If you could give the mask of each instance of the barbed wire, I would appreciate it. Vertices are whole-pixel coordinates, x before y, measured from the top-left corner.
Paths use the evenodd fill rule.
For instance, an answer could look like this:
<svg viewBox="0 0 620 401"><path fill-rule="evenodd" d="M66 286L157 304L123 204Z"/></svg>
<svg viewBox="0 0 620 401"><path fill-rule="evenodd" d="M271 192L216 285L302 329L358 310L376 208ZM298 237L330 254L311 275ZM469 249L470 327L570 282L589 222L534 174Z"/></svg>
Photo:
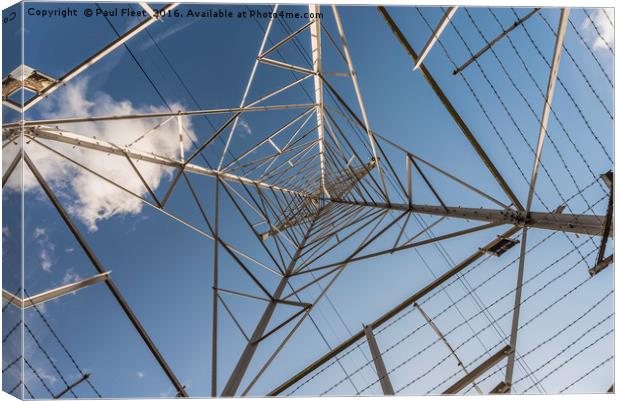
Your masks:
<svg viewBox="0 0 620 401"><path fill-rule="evenodd" d="M583 70L579 65L567 47L563 44L563 49L569 58L573 63L591 91L605 110L609 116L611 120L614 120L613 114L605 104L602 99L598 93L595 89ZM545 23L545 24L553 34L554 36L558 36L555 31L549 22L543 14L544 13L538 13L538 15Z"/></svg>
<svg viewBox="0 0 620 401"><path fill-rule="evenodd" d="M337 361L333 361L325 365L288 393L287 396L293 394L309 382L313 380L330 367L334 365ZM518 261L520 257L516 257L510 262L501 268L496 270L492 275L484 280L472 289L475 290L480 288ZM400 313L398 317L393 319L388 323L384 325L381 329L375 331L375 335L378 336L390 327L414 311L414 308L408 308L404 313ZM526 254L537 248L559 232L553 231L526 250ZM462 273L464 275L468 274L483 263L490 259L490 255L481 261L471 266ZM339 358L342 358L364 345L367 342L364 340L359 343L342 354ZM441 291L435 291L425 298L418 304L422 305L434 298ZM583 192L589 189L598 182L598 177L579 191ZM453 278L449 283L441 288L447 288L458 281ZM583 212L586 212L606 198L602 197L593 205ZM575 198L580 193L576 193L567 199L568 202ZM352 376L358 372L354 371L348 376ZM434 320L444 311L432 318ZM426 325L421 325L416 331L420 329ZM460 302L465 296L455 302ZM362 366L359 370L363 369L366 366ZM388 352L385 349L383 353Z"/></svg>
<svg viewBox="0 0 620 401"><path fill-rule="evenodd" d="M37 338L31 330L27 324L23 324L26 330L32 338L34 340L35 344L45 357L56 372L64 384L66 388L71 387L61 372L57 365L46 350L43 347ZM76 398L78 398L74 392L72 388L70 391L72 395Z"/></svg>
<svg viewBox="0 0 620 401"><path fill-rule="evenodd" d="M570 384L558 392L562 393L588 376L614 358L613 354L606 359L600 363L595 366Z"/></svg>
<svg viewBox="0 0 620 401"><path fill-rule="evenodd" d="M584 12L595 31L596 31L597 35L606 46L613 56L614 51L613 49L604 36L599 30L598 26L597 25L585 7L581 10ZM608 15L607 18L609 19Z"/></svg>
<svg viewBox="0 0 620 401"><path fill-rule="evenodd" d="M38 379L45 389L50 395L53 399L55 394L52 391L47 384L43 379L37 370L33 368L33 367L30 363L25 357L24 361L26 365L34 374Z"/></svg>
<svg viewBox="0 0 620 401"><path fill-rule="evenodd" d="M425 322L408 333L403 337L381 352L380 355L383 355L390 351L423 328L429 324ZM388 375L412 361L416 357L440 341L441 337L437 339L416 353L406 359L388 372ZM570 268L558 276L549 281L544 286L522 301L521 305L548 286L552 282L564 276L570 271L579 265L585 259L582 258ZM547 270L558 263L575 250L571 250L531 277L527 280L523 282L522 286L526 285ZM500 302L516 290L512 289L487 306L488 310ZM449 310L455 304L450 304L429 320L435 320ZM324 395L342 383L346 379L342 379L321 393ZM444 333L444 338L459 328L465 324L461 323L455 326L451 329ZM362 393L368 388L378 382L382 378L378 378L377 380L361 390L358 394ZM366 366L363 365L351 373L351 377ZM495 320L497 321L505 316L515 308L512 308ZM475 318L483 312L481 311L470 317L470 320ZM454 303L458 303L468 295L464 295ZM413 384L413 381L401 389ZM596 250L592 250L587 256L593 253ZM491 327L491 323L483 329ZM461 346L454 348L455 352ZM584 241L581 245L585 244L588 241ZM472 335L469 339L476 337Z"/></svg>
<svg viewBox="0 0 620 401"><path fill-rule="evenodd" d="M540 379L541 381L545 380L550 376L555 373L575 358L601 341L615 331L611 329L599 337L594 341L582 348L577 352L572 355L563 362L548 373ZM539 369L540 369L550 363L561 354L557 354L557 355L550 359L547 363L542 365ZM526 388L525 393L532 388L532 386Z"/></svg>
<svg viewBox="0 0 620 401"><path fill-rule="evenodd" d="M5 335L2 340L2 343L5 343L11 335L13 333L17 330L18 326L19 328L23 320L20 319Z"/></svg>
<svg viewBox="0 0 620 401"><path fill-rule="evenodd" d="M68 357L74 366L82 376L85 376L85 372L82 370L73 356L69 351L65 345L44 315L39 309L37 305L33 304L33 308L36 312L57 342ZM91 389L96 394L98 398L102 398L100 393L89 378L85 379L85 380ZM25 288L26 296L29 296Z"/></svg>
<svg viewBox="0 0 620 401"><path fill-rule="evenodd" d="M580 107L560 76L556 77L558 82L567 95L569 99L573 105L577 110L581 118L584 122L590 133L594 138L597 143L606 155L609 161L613 163L613 161L611 157L603 145L600 139L595 134L591 125ZM547 58L542 52L536 42L532 37L529 31L525 25L522 25L523 30L536 52L546 64L550 69L551 65ZM513 7L512 12L516 15L518 15ZM575 61L572 57L571 59L575 64ZM603 102L602 101L599 97L599 102Z"/></svg>
<svg viewBox="0 0 620 401"><path fill-rule="evenodd" d="M597 307L614 293L613 289L597 301L583 313L578 317L562 328L557 331L549 337L532 348L522 355L522 357L525 357L539 349L543 346L554 340L562 334L566 332L582 319L588 315ZM503 367L500 367L478 380L479 383L485 381L501 370L503 370ZM613 317L613 314L609 315Z"/></svg>

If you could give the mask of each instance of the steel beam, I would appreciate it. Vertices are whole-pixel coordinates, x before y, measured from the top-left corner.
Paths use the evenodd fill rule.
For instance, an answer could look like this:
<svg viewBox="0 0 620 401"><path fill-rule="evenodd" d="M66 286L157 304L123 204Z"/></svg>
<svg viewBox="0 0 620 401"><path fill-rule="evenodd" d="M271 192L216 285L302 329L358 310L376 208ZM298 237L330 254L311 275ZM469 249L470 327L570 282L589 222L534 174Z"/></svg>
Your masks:
<svg viewBox="0 0 620 401"><path fill-rule="evenodd" d="M146 113L139 113L119 115L110 115L73 117L39 120L32 120L7 123L2 125L3 130L14 128L29 127L38 127L44 125L55 125L74 124L88 122L115 121L127 120L148 119L164 118L182 116L202 116L250 112L271 111L304 108L311 108L317 106L314 103L255 106L256 101L245 107L236 107L216 109L207 109L180 111L173 111ZM275 92L270 94L274 96ZM261 100L265 100L264 96ZM2 137L5 137L5 132Z"/></svg>
<svg viewBox="0 0 620 401"><path fill-rule="evenodd" d="M564 42L564 37L566 32L570 10L564 7L561 12L560 19L555 45L553 58L548 80L545 105L544 104L530 182L525 213L529 216L533 200L544 142L547 134L548 121L560 64L560 60ZM525 226L522 233L521 248L515 293L514 309L512 320L510 340L510 347L516 351L517 345L518 329L521 305L522 287L524 273L526 253L528 227ZM511 391L516 352L512 352L508 357L506 372L504 382L508 387L507 391ZM605 235L606 227L602 227L598 235ZM555 215L554 216L560 217L563 215Z"/></svg>
<svg viewBox="0 0 620 401"><path fill-rule="evenodd" d="M34 138L38 138L60 142L80 147L99 151L104 153L130 157L132 159L140 160L164 166L180 168L184 165L182 162L168 157L141 151L127 147L121 147L105 140L92 138L71 132L48 127L42 127L30 130L25 134ZM194 164L190 163L185 164L184 171L202 175L218 177L224 180L237 182L261 187L299 195L307 195L300 192L287 189L261 181L255 180L229 173L219 171Z"/></svg>
<svg viewBox="0 0 620 401"><path fill-rule="evenodd" d="M366 325L362 328L366 337L378 378L380 382L384 395L394 395L395 393L381 354L372 329L371 327Z"/></svg>
<svg viewBox="0 0 620 401"><path fill-rule="evenodd" d="M423 205L415 204L411 205L396 203L373 203L332 198L331 201L338 203L401 211L408 211L416 213L449 217L470 220L510 224L524 225L528 227L598 236L603 235L605 216L580 214L556 214L548 212L530 212L527 218L525 213L509 209L469 208L450 206ZM610 236L613 236L613 226L610 230Z"/></svg>
<svg viewBox="0 0 620 401"><path fill-rule="evenodd" d="M321 7L317 4L309 4L308 9L309 13L315 16L311 19L313 23L310 27L311 47L312 58L314 77L313 75L315 94L317 128L321 176L321 184L322 192L328 197L330 196L326 186L326 180L325 157L324 155L325 149L323 110L324 106L323 97L323 84L320 76L322 60L321 39L321 21L318 17Z"/></svg>

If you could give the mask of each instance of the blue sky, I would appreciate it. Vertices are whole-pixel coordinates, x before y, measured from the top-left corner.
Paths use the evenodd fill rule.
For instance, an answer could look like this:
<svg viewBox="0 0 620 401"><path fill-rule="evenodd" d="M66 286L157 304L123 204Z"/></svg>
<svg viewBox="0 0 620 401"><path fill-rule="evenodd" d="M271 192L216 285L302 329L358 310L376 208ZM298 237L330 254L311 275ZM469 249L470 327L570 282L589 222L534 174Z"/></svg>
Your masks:
<svg viewBox="0 0 620 401"><path fill-rule="evenodd" d="M187 390L193 397L210 395L213 241L140 202L121 196L102 181L71 169L34 143L25 147L58 193L61 200ZM556 30L559 16L558 9L545 9L524 24L539 51L520 27L503 40L459 76L452 76L454 67L438 44L424 62L521 201L526 201L529 180L533 157L521 135L534 147L538 131L549 68L538 51L550 61L555 39L545 20ZM372 130L506 203L510 203L475 153L374 7L339 7ZM568 204L574 213L606 213L606 187L592 181L612 167L612 130L613 90L605 75L612 76L613 56L593 30L583 9L573 9L565 43L571 56L563 53L553 110L543 154L544 171L540 173L533 210L550 211L581 190ZM268 20L194 20L170 18L156 23L126 43L172 110L238 107ZM92 372L92 381L105 397L172 396L173 388L104 285L100 284L44 305L43 312L83 369ZM311 315L329 344L335 345L447 269L508 228L501 227L444 242L444 249L433 245L351 264ZM125 48L121 47L29 111L27 119L160 111L168 109ZM26 172L24 236L26 289L32 294L97 273L51 205ZM525 297L535 294L523 307L522 321L526 321L584 280L595 258L599 239L558 233L527 255ZM25 16L25 64L57 78L117 36L104 18L44 19ZM518 351L525 353L572 321L612 289L612 269L607 269L581 286L522 331ZM460 9L440 40L457 66L470 57L463 40L474 53L502 30L487 8ZM328 349L311 321L307 320L250 394L264 394ZM450 359L410 386L404 386L448 353L440 342L390 375L403 394L423 394L459 369ZM490 258L422 306L431 317L465 294L464 285L476 286L519 256L517 246L500 258ZM301 110L245 114L230 147L238 155ZM225 192L221 207L221 237L266 265L270 259L253 237ZM548 392L556 392L613 352L612 336L607 336L542 382ZM458 307L441 314L436 323L446 332L468 319L447 337L457 345L488 324L471 297L465 297ZM417 52L431 33L422 16L434 27L444 12L437 8L389 7L389 11ZM592 313L525 360L534 370L614 310L609 296ZM517 271L514 263L477 291L481 303L495 305L488 311L497 318L513 305L511 293ZM222 388L240 352L243 338L222 309L218 389ZM62 128L123 143L143 133L154 121L133 123L79 124ZM73 156L117 182L144 192L124 160L113 156L92 155L92 151ZM3 265L19 266L17 255L6 250L17 248L19 193L4 189ZM436 173L426 172L448 205L491 208L491 203ZM27 310L25 320L67 377L75 380L78 374L34 310ZM427 326L385 354L387 369L396 367L437 338ZM182 180L166 208L172 213L208 232ZM260 65L249 98L253 99L291 81L290 73ZM229 255L220 249L223 287L259 294ZM388 348L423 322L415 310L377 336L380 348ZM26 355L55 392L65 386L26 333ZM224 298L250 333L263 307L260 302L230 297ZM336 363L295 394L319 394L345 376ZM497 332L486 330L458 351L468 363L499 340ZM568 391L605 391L613 380L610 363ZM213 178L194 175L190 178L212 220L214 189ZM141 149L170 152L176 128L171 121ZM353 376L355 388L346 380L329 394L351 394L375 381L371 367ZM206 118L184 118L185 128L199 144L214 131ZM139 164L161 197L171 181L171 172ZM323 34L323 71L342 72L347 68ZM352 84L348 78L329 77L335 88L359 112ZM613 326L610 318L570 347L571 353L592 342ZM4 77L18 65L8 62L19 37L3 34ZM367 351L364 345L341 361L348 372L366 363ZM273 98L269 104L309 102L302 90L294 89ZM264 341L255 358L263 361L288 331L283 331ZM437 204L431 193L415 176L415 202ZM306 65L297 48L290 45L280 49L288 63ZM210 165L217 164L224 145L217 141L203 152ZM510 8L492 9L505 29L517 19ZM115 17L109 20L121 34L137 23L137 18ZM447 221L434 231L439 235L473 225L461 221ZM405 172L403 154L382 143L400 174ZM278 280L255 263L251 269L273 289ZM325 28L337 39L337 30L330 8L323 7ZM566 352L535 373L539 380L571 354ZM398 230L369 247L369 252L391 247ZM325 263L345 258L352 249L350 244L322 259ZM531 230L527 244L533 245L549 235L548 231ZM27 384L39 398L47 395L40 382L31 377ZM286 36L281 22L275 23L270 38L274 43ZM3 288L16 288L16 279L5 270ZM309 34L300 35L301 52L309 52ZM599 9L586 10L599 24L605 17ZM81 384L75 394L92 398L91 389ZM273 320L284 320L293 309L281 308ZM507 334L511 315L499 321L499 327ZM305 20L286 20L293 31L304 24ZM16 150L8 146L2 153L6 164ZM216 8L198 5L180 5L177 10ZM484 383L484 389L496 386L500 373ZM531 383L528 378L514 387L524 392ZM484 115L466 83L470 84L488 116ZM5 122L15 119L15 113L3 108ZM224 116L209 117L216 127L224 123ZM75 4L79 15L94 4ZM363 394L380 394L376 383ZM51 7L46 3L26 3L25 7ZM588 258L574 267L581 260L572 243ZM233 12L245 10L245 6L225 6ZM68 145L58 145L55 150L73 152ZM183 144L188 155L194 148L188 140ZM191 97L180 83L175 71L190 89ZM250 379L259 367L254 363L247 374ZM419 230L412 218L409 235ZM285 6L285 10L305 11L303 7ZM456 376L434 391L440 391L460 376ZM311 79L302 84L312 94ZM515 9L520 17L530 9ZM481 38L469 14L486 38ZM589 53L577 32L592 49ZM511 44L526 63L525 69Z"/></svg>

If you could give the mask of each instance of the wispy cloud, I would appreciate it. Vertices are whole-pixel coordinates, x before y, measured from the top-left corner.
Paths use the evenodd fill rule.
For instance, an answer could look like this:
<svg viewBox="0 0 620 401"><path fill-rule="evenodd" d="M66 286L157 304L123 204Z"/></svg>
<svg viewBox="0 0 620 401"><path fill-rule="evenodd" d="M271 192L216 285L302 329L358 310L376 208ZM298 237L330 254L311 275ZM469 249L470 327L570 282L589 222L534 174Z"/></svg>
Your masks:
<svg viewBox="0 0 620 401"><path fill-rule="evenodd" d="M46 236L46 231L45 229L40 227L36 227L33 235L35 239L38 239L42 237Z"/></svg>
<svg viewBox="0 0 620 401"><path fill-rule="evenodd" d="M38 378L29 368L24 371L25 376L25 380L26 385L31 385L31 382L39 382L39 376L46 384L51 385L55 384L58 380L56 376L50 373L44 368L40 367L35 368Z"/></svg>
<svg viewBox="0 0 620 401"><path fill-rule="evenodd" d="M142 379L146 376L145 375L143 372L139 371L136 374L137 378L141 380Z"/></svg>
<svg viewBox="0 0 620 401"><path fill-rule="evenodd" d="M584 31L594 50L607 50L609 45L613 50L614 46L614 10L609 8L598 8L593 14L590 9L588 12L591 17L591 21L586 14L581 27Z"/></svg>
<svg viewBox="0 0 620 401"><path fill-rule="evenodd" d="M244 132L241 135L242 138L248 137L252 135L253 133L252 129L248 122L242 118L239 118L238 123L238 125L242 128Z"/></svg>
<svg viewBox="0 0 620 401"><path fill-rule="evenodd" d="M64 278L63 276L62 283L63 285L71 283L82 280L81 276L72 269L68 269L65 273Z"/></svg>
<svg viewBox="0 0 620 401"><path fill-rule="evenodd" d="M33 234L33 237L40 248L39 251L40 264L42 269L47 272L51 272L53 263L52 262L53 254L55 249L55 245L50 241L46 229L40 227L36 227Z"/></svg>
<svg viewBox="0 0 620 401"><path fill-rule="evenodd" d="M81 220L91 232L97 230L97 223L118 215L134 215L139 213L143 206L141 200L104 181L91 173L55 155L37 144L29 146L28 154L39 170L45 172L45 176L53 188L68 199L67 208L69 212ZM168 111L160 107L151 106L137 107L127 100L118 101L104 93L92 93L88 95L88 80L82 79L69 84L50 99L49 107L42 113L44 118L54 118L89 115L122 115ZM103 176L137 194L143 195L147 193L147 189L124 158L101 152L47 142L53 147L65 155L99 173ZM140 136L161 121L157 120L137 119L139 120L108 121L97 123L72 124L71 131L90 137L94 137L123 146ZM177 126L172 122L162 126L135 144L133 149L178 159L179 148ZM136 162L142 176L154 191L164 178L172 174L171 168L143 162ZM186 134L183 138L183 147L186 152L196 137L192 130L191 120L183 118L183 124ZM38 191L38 184L32 175L25 175L23 184L25 191ZM19 182L7 185L10 189L19 190ZM171 104L172 110L183 110L181 104ZM44 268L52 268L47 261Z"/></svg>

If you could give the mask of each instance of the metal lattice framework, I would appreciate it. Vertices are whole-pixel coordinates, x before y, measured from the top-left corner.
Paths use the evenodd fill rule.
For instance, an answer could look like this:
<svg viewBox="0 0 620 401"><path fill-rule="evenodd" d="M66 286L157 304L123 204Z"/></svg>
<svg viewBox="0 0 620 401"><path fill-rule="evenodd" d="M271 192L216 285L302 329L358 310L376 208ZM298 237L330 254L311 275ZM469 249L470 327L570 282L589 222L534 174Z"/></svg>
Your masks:
<svg viewBox="0 0 620 401"><path fill-rule="evenodd" d="M459 12L471 17L468 10L457 7L446 8L419 55L386 7L377 10L408 57L432 90L503 194L495 196L372 130L338 7L309 5L310 19L289 30L287 36L277 38L272 30L278 19L269 19L240 104L218 109L174 110L141 114L85 116L11 122L3 124L3 149L18 148L3 176L3 186L20 168L32 175L94 266L97 275L35 295L4 289L7 306L26 309L101 282L107 287L180 396L190 395L116 284L108 268L99 261L98 250L92 247L35 158L30 157L33 148L88 174L203 237L213 248L212 273L211 396L249 395L296 334L320 304L351 264L475 234L502 230L443 273L326 352L310 351L312 362L273 388L268 395L292 394L330 368L344 373L344 378L320 394L326 394L348 380L359 394L374 386L384 394L397 394L420 378L398 388L390 378L401 365L391 367L383 357L388 351L375 338L415 310L423 320L421 327L431 328L437 337L431 345L440 344L450 352L441 362L454 359L458 370L428 392L433 393L487 392L481 384L499 372L504 379L491 384L495 393L510 392L513 385L535 377L525 359L533 350L519 349L519 332L530 322L519 316L525 300L521 290L527 283L528 254L552 236L566 238L582 262L591 265L588 281L614 262L606 247L613 234L613 179L611 173L579 188L555 210L536 210L537 180L544 169L542 151L550 135L548 129L558 91L558 71L564 58L564 38L571 23L569 9L562 9L555 31L554 53L545 55L549 65L542 110L532 110L538 124L537 141L530 148L532 155L527 197L520 199L423 61L442 44L441 38ZM510 331L478 358L462 360L462 347L476 335L459 345L448 337L467 321L449 329L440 323L443 312L433 315L424 304L491 258L500 257L517 243L516 281L502 298L513 304L504 315L511 319ZM157 19L151 8L151 15L41 90L22 106L4 96L4 105L24 113L152 25ZM153 128L120 144L93 136L83 128L100 122L146 120ZM481 57L490 57L496 43L510 40L511 32L526 27L527 21L540 14L539 7L516 15L514 25L501 30L495 38L484 38L487 44L454 70L455 76L475 67ZM108 155L111 163L123 163L143 189L107 177L74 153L75 148L84 153L98 152ZM163 125L177 125L180 147L165 155L140 148L145 136L156 136ZM239 118L253 114L267 115L274 124L263 136L240 143ZM439 176L478 197L485 207L465 207L436 189L433 177ZM230 319L246 340L236 352L221 349L221 320ZM254 325L249 328L228 304L230 298L242 298L254 303L261 312ZM155 165L173 175L163 192L158 192L140 170L144 165ZM290 79L255 98L253 87L267 69ZM222 122L209 133L197 138L188 133L186 121L191 118L209 118ZM179 190L187 194L200 219L188 218L169 204ZM222 204L227 204L226 220L237 219L247 231L239 241L223 228ZM333 73L323 70L325 47L336 53L347 72ZM300 62L289 62L280 56L280 49L300 43ZM369 368L374 376L366 388L358 388L351 377ZM362 351L367 362L353 370L343 364L348 355ZM582 195L593 186L608 194L594 203ZM48 393L58 398L90 379L88 372L58 394ZM223 281L221 269L231 267L239 273L237 281ZM230 372L221 369L220 360L238 354ZM337 36L326 30L319 15L334 20ZM537 230L548 236L533 245L527 235ZM589 207L576 212L570 202L582 198ZM446 221L460 221L458 230L441 229ZM420 192L426 192L433 203L417 203ZM433 219L414 231L424 215ZM515 369L521 367L527 372L515 380ZM477 297L473 285L463 298ZM165 12L179 6L176 2L160 9ZM475 316L486 316L488 308L483 306ZM458 299L443 311L458 309ZM345 83L354 96L341 93ZM495 317L487 327L497 330ZM537 380L530 388L541 391Z"/></svg>

